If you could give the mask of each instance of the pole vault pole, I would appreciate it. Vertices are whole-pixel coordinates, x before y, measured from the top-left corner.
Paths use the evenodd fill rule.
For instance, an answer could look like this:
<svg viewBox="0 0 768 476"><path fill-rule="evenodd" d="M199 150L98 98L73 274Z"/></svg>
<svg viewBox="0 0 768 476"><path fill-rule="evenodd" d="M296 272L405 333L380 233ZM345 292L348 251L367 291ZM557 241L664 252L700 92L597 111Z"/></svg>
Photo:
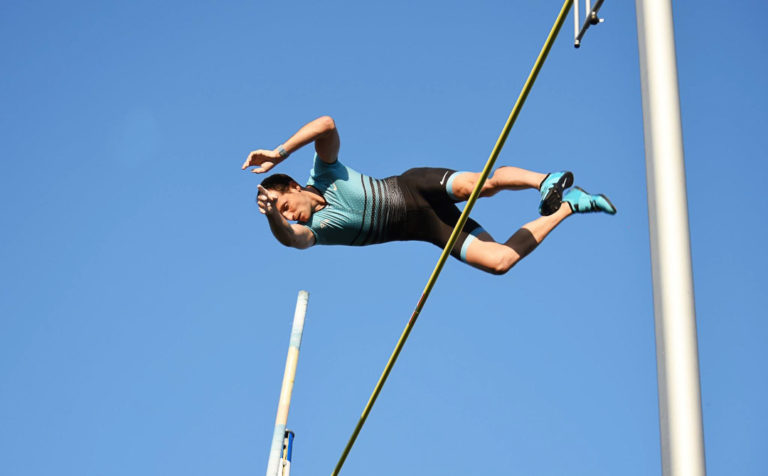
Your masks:
<svg viewBox="0 0 768 476"><path fill-rule="evenodd" d="M283 450L287 421L297 365L309 295L307 291L299 291L293 322L285 368L282 384L274 430L269 457L266 476L278 476L281 457Z"/></svg>
<svg viewBox="0 0 768 476"><path fill-rule="evenodd" d="M636 0L636 8L644 122L649 223L653 282L662 467L664 476L704 476L705 464L697 339L692 272L680 106L671 0Z"/></svg>
<svg viewBox="0 0 768 476"><path fill-rule="evenodd" d="M494 147L460 216L449 239L444 248L421 296L386 365L340 458L330 476L338 475L367 418L403 347L437 280L451 250L458 238L460 232L463 228L486 180L501 151L514 124L529 94L570 9L572 0L565 0L560 12L542 48Z"/></svg>

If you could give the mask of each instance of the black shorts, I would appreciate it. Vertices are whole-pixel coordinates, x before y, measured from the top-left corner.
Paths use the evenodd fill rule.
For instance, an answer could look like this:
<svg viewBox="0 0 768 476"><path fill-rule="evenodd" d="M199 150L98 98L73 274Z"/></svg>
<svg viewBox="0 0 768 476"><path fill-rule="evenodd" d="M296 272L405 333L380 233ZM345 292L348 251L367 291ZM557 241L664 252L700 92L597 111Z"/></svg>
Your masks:
<svg viewBox="0 0 768 476"><path fill-rule="evenodd" d="M405 217L399 228L399 240L416 240L430 242L441 248L445 247L461 214L461 210L456 206L457 200L448 193L448 187L457 171L443 168L413 168L394 178L402 191L405 204ZM465 261L466 246L477 235L484 231L480 225L469 217L451 251L452 256Z"/></svg>

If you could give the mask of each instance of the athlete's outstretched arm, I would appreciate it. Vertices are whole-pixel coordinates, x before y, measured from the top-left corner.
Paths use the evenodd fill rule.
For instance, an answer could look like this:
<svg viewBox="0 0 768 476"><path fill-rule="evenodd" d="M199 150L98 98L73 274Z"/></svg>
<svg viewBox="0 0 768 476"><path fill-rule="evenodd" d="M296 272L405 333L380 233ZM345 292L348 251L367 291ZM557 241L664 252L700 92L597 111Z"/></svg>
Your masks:
<svg viewBox="0 0 768 476"><path fill-rule="evenodd" d="M305 249L314 245L315 241L314 235L310 229L303 225L289 223L280 213L276 204L277 200L277 195L272 191L266 189L259 185L258 188L259 192L257 199L260 212L266 215L270 226L270 230L279 242L283 245L300 249Z"/></svg>
<svg viewBox="0 0 768 476"><path fill-rule="evenodd" d="M243 171L249 167L255 167L251 172L258 173L265 173L287 158L290 154L309 143L314 142L316 151L320 159L327 163L336 162L340 146L340 139L333 119L329 116L323 116L308 123L282 144L282 155L279 147L273 150L256 150L251 152L242 166Z"/></svg>

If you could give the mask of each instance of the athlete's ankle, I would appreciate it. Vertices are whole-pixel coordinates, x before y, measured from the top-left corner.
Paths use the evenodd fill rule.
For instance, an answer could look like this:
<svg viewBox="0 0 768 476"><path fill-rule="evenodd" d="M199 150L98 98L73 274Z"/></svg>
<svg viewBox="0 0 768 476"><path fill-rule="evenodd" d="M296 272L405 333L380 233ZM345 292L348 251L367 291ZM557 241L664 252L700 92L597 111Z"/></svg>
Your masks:
<svg viewBox="0 0 768 476"><path fill-rule="evenodd" d="M550 173L546 173L544 177L539 183L536 188L540 191L544 183L551 174Z"/></svg>

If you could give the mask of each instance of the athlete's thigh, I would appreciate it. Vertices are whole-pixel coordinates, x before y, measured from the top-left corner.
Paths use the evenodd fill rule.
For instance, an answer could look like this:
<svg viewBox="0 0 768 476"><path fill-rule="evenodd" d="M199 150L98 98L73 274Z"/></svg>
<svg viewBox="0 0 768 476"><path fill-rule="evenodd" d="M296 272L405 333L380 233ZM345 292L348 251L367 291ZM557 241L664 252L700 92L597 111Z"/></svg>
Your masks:
<svg viewBox="0 0 768 476"><path fill-rule="evenodd" d="M421 207L427 204L432 207L437 207L447 204L452 204L456 202L449 195L447 191L448 184L451 177L455 172L454 170L445 168L428 168L427 167L410 169L400 176L402 183L411 190L417 200L425 202L417 204Z"/></svg>
<svg viewBox="0 0 768 476"><path fill-rule="evenodd" d="M444 206L430 210L432 217L427 228L431 235L429 241L442 248L447 244L460 218L461 212L455 205L451 204L448 206ZM477 222L471 218L468 218L459 234L455 243L451 250L452 256L463 261L466 261L466 253L471 242L475 240L481 235L485 238L491 238Z"/></svg>

